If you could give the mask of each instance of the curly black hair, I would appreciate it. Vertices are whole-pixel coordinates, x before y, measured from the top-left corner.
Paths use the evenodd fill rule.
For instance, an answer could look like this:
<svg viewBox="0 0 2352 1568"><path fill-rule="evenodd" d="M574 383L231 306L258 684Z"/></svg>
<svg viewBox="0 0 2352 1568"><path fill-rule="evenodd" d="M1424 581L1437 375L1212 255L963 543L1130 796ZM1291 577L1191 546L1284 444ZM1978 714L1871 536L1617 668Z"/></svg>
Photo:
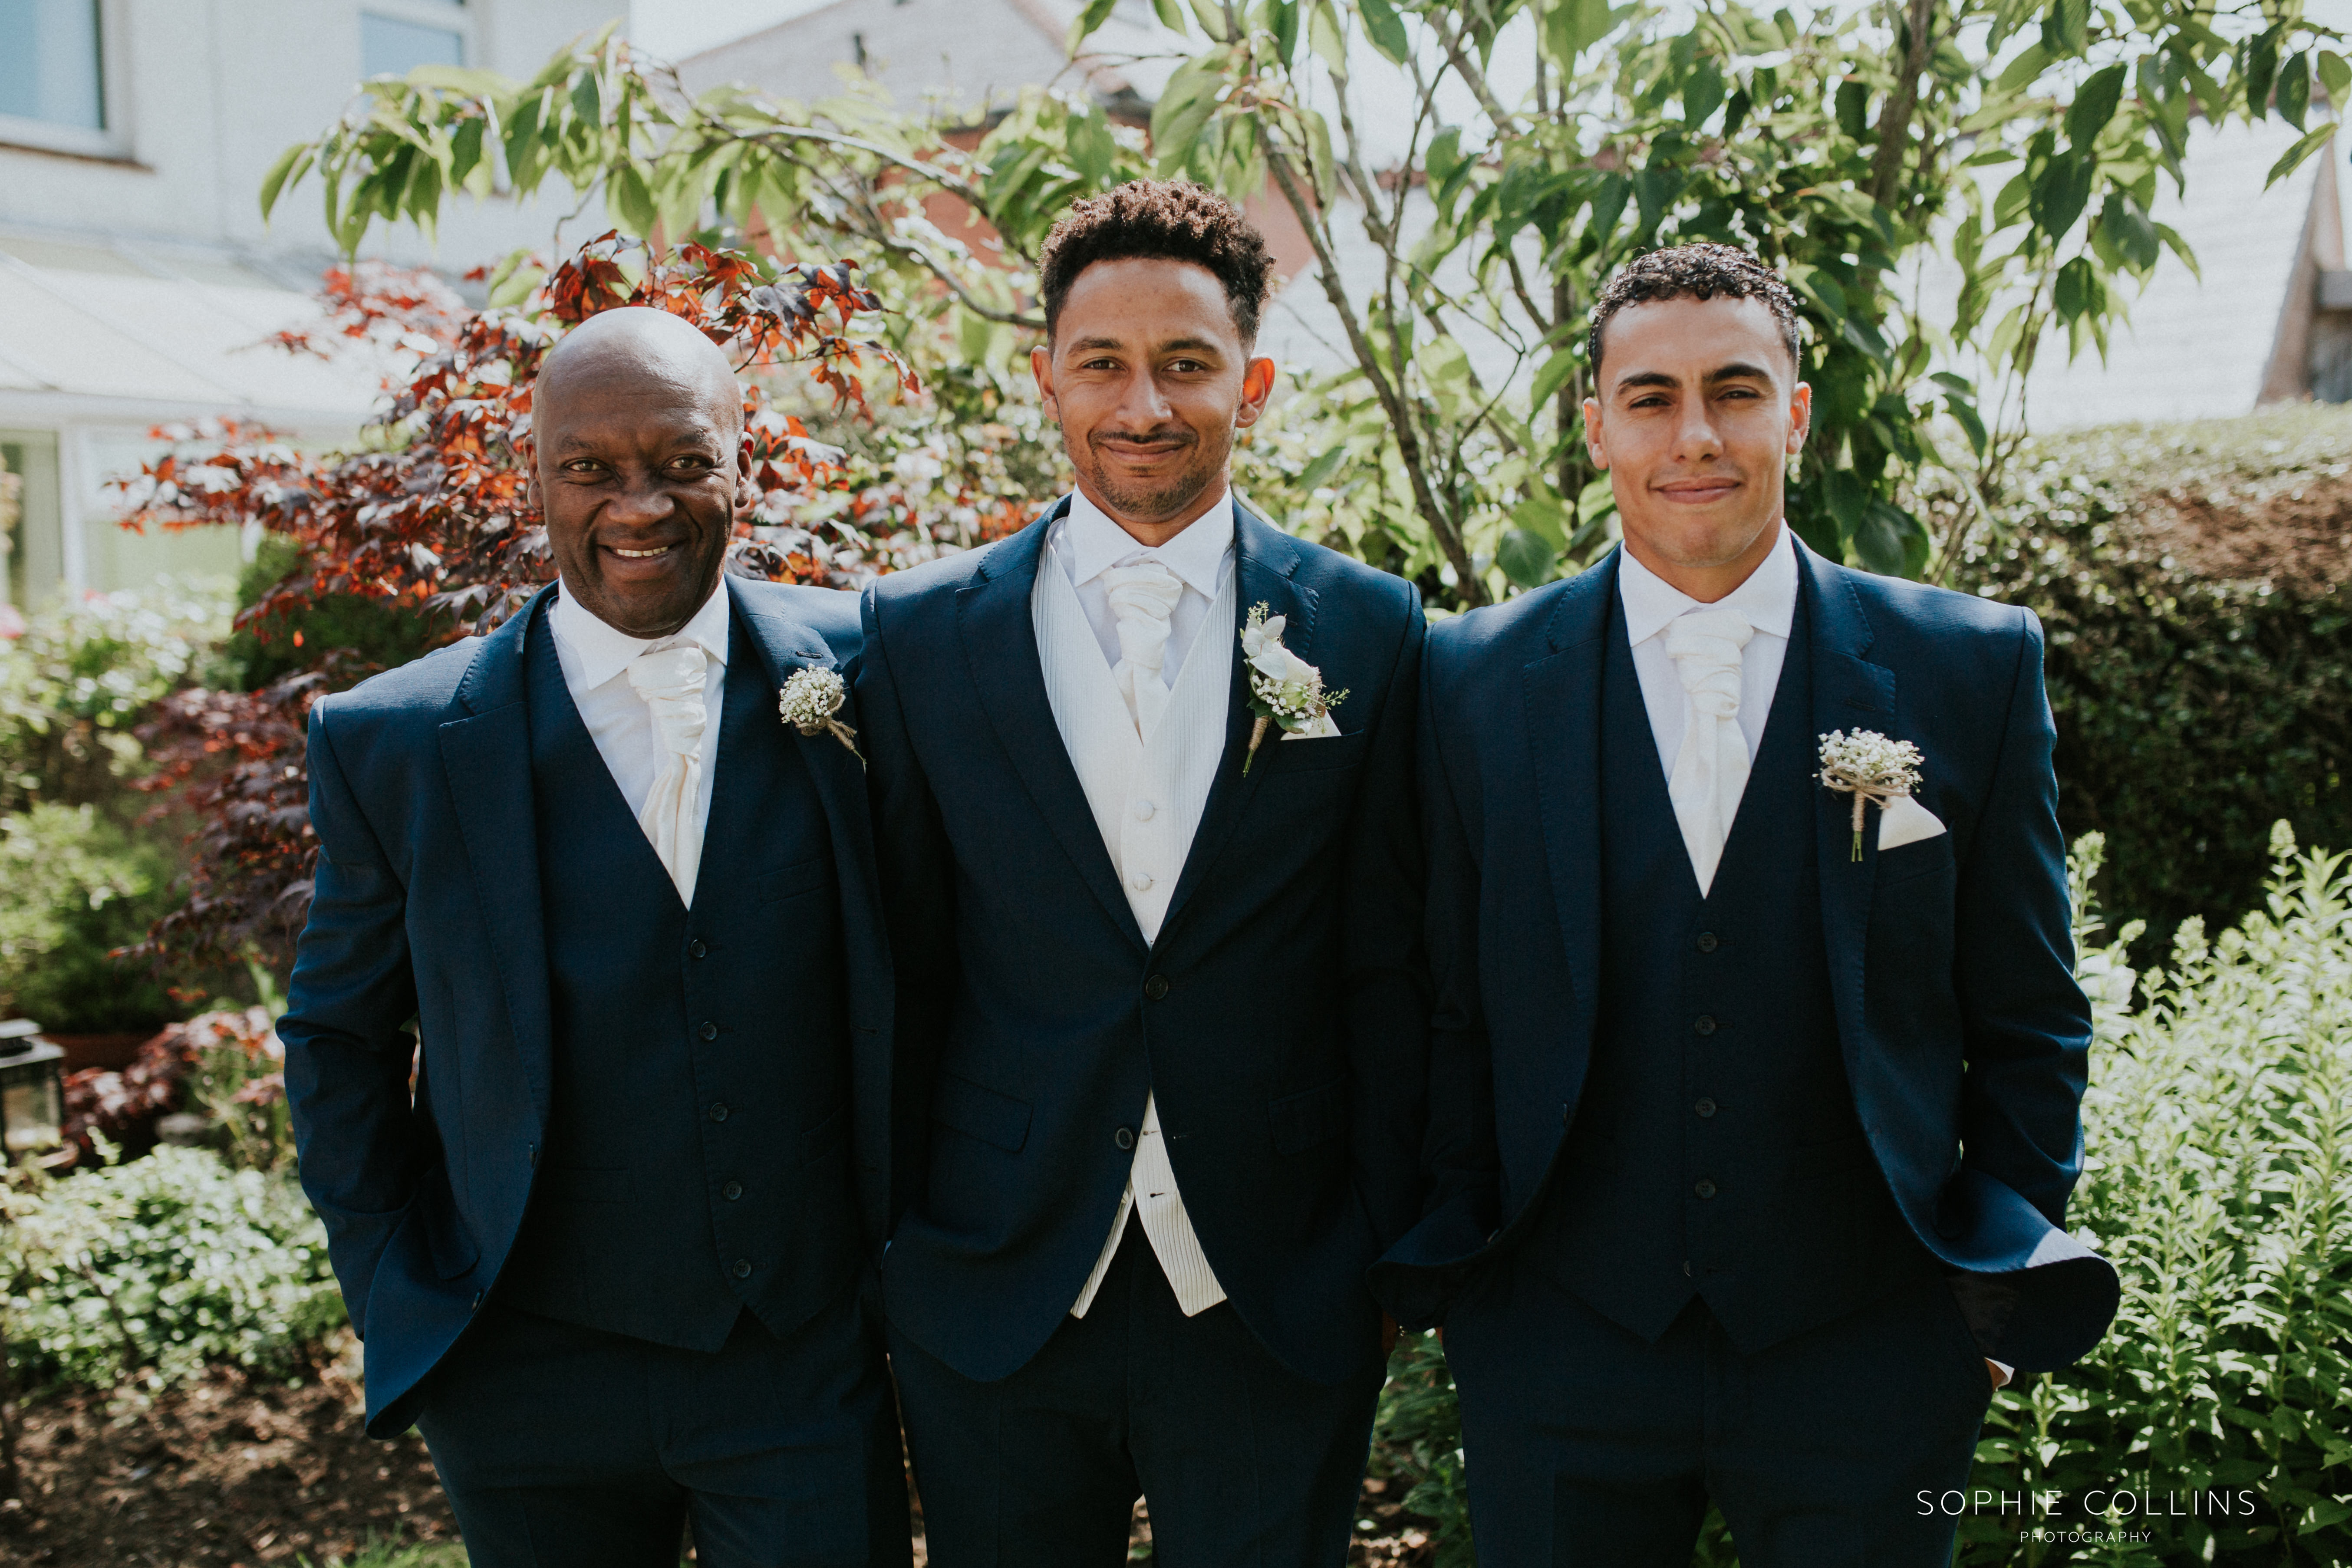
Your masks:
<svg viewBox="0 0 2352 1568"><path fill-rule="evenodd" d="M1664 247L1639 256L1621 268L1603 288L1594 308L1588 340L1588 358L1596 378L1601 363L1604 328L1617 312L1636 303L1685 298L1708 300L1717 297L1759 300L1772 313L1793 365L1801 363L1797 298L1783 279L1749 251L1732 245L1700 242Z"/></svg>
<svg viewBox="0 0 2352 1568"><path fill-rule="evenodd" d="M1275 260L1263 237L1232 202L1190 182L1137 180L1076 204L1055 223L1044 246L1040 262L1041 286L1049 338L1053 337L1066 294L1086 268L1097 262L1131 258L1165 258L1199 264L1220 279L1244 345L1255 346L1262 311L1274 289Z"/></svg>

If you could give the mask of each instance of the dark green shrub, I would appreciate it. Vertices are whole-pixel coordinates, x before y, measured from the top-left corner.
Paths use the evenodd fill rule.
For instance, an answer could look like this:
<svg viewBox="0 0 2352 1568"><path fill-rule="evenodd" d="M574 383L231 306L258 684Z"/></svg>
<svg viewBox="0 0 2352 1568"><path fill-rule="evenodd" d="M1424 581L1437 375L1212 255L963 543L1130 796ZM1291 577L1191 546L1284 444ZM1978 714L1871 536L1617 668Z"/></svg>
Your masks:
<svg viewBox="0 0 2352 1568"><path fill-rule="evenodd" d="M171 848L96 806L44 804L0 818L0 1016L27 1016L58 1035L128 1031L155 1027L182 1010L149 966L110 959L109 953L143 940L151 925L178 901L173 884L178 865Z"/></svg>
<svg viewBox="0 0 2352 1568"><path fill-rule="evenodd" d="M414 608L382 598L334 595L321 598L297 616L278 616L238 627L227 639L223 651L236 690L255 691L286 676L315 666L321 649L347 649L361 668L389 668L411 662L433 643L426 617ZM281 535L267 534L237 583L236 605L241 613L258 604L265 594L301 564L301 547Z"/></svg>
<svg viewBox="0 0 2352 1568"><path fill-rule="evenodd" d="M2069 837L2102 831L2114 850L2101 893L2111 910L2152 922L2161 948L2174 925L2191 916L2251 908L2260 900L2269 824L2288 817L2314 842L2352 845L2352 416L2319 406L2187 426L2116 428L2040 441L2000 509L2000 542L1955 565L1951 585L2034 608L2048 631L2047 680L2057 725L2061 819Z"/></svg>

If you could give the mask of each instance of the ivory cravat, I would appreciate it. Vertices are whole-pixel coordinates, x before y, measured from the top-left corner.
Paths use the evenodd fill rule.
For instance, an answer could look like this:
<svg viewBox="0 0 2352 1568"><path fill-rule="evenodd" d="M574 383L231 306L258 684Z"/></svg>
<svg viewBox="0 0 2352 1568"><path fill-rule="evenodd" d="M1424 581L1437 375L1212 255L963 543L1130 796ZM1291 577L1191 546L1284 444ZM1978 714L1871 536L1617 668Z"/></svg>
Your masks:
<svg viewBox="0 0 2352 1568"><path fill-rule="evenodd" d="M1163 668L1174 608L1185 591L1182 580L1160 562L1147 560L1129 566L1113 568L1102 574L1115 621L1120 656L1113 668L1113 677L1137 726L1139 737L1148 742L1166 710L1171 692Z"/></svg>
<svg viewBox="0 0 2352 1568"><path fill-rule="evenodd" d="M652 648L632 659L626 671L630 685L648 705L660 751L658 773L637 819L686 905L692 906L705 828L698 808L702 767L701 741L707 722L704 694L708 658L700 646L689 645Z"/></svg>
<svg viewBox="0 0 2352 1568"><path fill-rule="evenodd" d="M1667 623L1664 643L1685 691L1685 728L1681 746L1668 781L1668 792L1703 896L1710 889L1748 777L1750 759L1739 721L1743 651L1755 630L1746 616L1735 610L1717 607L1689 612Z"/></svg>

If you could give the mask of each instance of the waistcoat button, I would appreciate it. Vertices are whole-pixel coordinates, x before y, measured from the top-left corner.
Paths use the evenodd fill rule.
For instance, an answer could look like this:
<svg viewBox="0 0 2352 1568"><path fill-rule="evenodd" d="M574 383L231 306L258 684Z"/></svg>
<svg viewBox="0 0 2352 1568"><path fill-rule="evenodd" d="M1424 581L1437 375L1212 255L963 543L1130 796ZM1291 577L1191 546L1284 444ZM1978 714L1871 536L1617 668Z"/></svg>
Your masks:
<svg viewBox="0 0 2352 1568"><path fill-rule="evenodd" d="M1133 818L1138 821L1150 821L1153 816L1157 809L1153 802L1143 799L1137 799L1131 807Z"/></svg>
<svg viewBox="0 0 2352 1568"><path fill-rule="evenodd" d="M740 1182L729 1181L722 1189L722 1195L728 1201L736 1201L741 1197L743 1191L742 1185Z"/></svg>
<svg viewBox="0 0 2352 1568"><path fill-rule="evenodd" d="M709 1118L715 1122L722 1122L728 1119L729 1109L725 1103L715 1103L709 1109Z"/></svg>
<svg viewBox="0 0 2352 1568"><path fill-rule="evenodd" d="M1702 1118L1710 1118L1717 1113L1717 1104L1710 1098L1701 1098L1695 1106L1696 1112Z"/></svg>
<svg viewBox="0 0 2352 1568"><path fill-rule="evenodd" d="M1696 1196L1702 1199L1710 1199L1717 1194L1717 1184L1707 1179L1701 1179L1695 1185L1694 1190Z"/></svg>
<svg viewBox="0 0 2352 1568"><path fill-rule="evenodd" d="M1116 1130L1114 1136L1115 1144L1122 1151L1131 1150L1135 1142L1135 1133L1132 1129L1123 1126Z"/></svg>
<svg viewBox="0 0 2352 1568"><path fill-rule="evenodd" d="M1137 892L1148 891L1153 884L1154 879L1149 872L1138 871L1130 875L1129 880L1130 888Z"/></svg>
<svg viewBox="0 0 2352 1568"><path fill-rule="evenodd" d="M707 1021L701 1025L698 1032L701 1038L706 1041L713 1041L719 1037L719 1028L714 1022Z"/></svg>
<svg viewBox="0 0 2352 1568"><path fill-rule="evenodd" d="M1164 975L1153 974L1145 982L1144 994L1148 999L1155 1001L1162 999L1169 994L1170 983Z"/></svg>
<svg viewBox="0 0 2352 1568"><path fill-rule="evenodd" d="M691 958L698 960L706 957L709 950L706 943L701 939L696 939L689 942L688 952Z"/></svg>
<svg viewBox="0 0 2352 1568"><path fill-rule="evenodd" d="M1712 931L1699 933L1695 944L1701 952L1712 953L1719 945L1717 937Z"/></svg>
<svg viewBox="0 0 2352 1568"><path fill-rule="evenodd" d="M737 1279L749 1279L753 1270L751 1263L746 1259L740 1259L735 1262L732 1271Z"/></svg>
<svg viewBox="0 0 2352 1568"><path fill-rule="evenodd" d="M1709 1015L1701 1015L1695 1020L1694 1026L1696 1032L1702 1037L1710 1036L1716 1032L1717 1027L1716 1020Z"/></svg>

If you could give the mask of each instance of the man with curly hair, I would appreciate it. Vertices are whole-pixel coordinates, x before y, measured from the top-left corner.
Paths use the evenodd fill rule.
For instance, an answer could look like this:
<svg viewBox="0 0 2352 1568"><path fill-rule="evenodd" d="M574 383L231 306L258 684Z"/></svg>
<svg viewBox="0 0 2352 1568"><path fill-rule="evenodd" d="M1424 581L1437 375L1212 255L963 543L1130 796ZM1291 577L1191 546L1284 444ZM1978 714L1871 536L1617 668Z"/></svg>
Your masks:
<svg viewBox="0 0 2352 1568"><path fill-rule="evenodd" d="M1364 1269L1417 1218L1427 1032L1411 771L1423 614L1412 585L1269 526L1233 494L1231 447L1267 405L1276 367L1253 348L1274 275L1266 246L1232 205L1192 184L1138 182L1077 205L1052 232L1041 265L1048 341L1032 361L1046 410L1060 424L1077 485L1013 538L877 582L865 599L866 650L856 682L901 988L891 1237L883 1298L932 1562L943 1568L1108 1568L1125 1561L1134 1500L1148 1498L1158 1557L1176 1564L1342 1564L1386 1344Z"/></svg>
<svg viewBox="0 0 2352 1568"><path fill-rule="evenodd" d="M2065 1234L2091 1021L2074 978L2039 625L2029 612L1847 569L1804 548L1783 518L1784 475L1810 425L1795 300L1781 279L1735 247L1691 244L1640 257L1607 285L1591 325L1587 443L1612 481L1623 547L1579 576L1440 626L1428 647L1421 772L1433 978L1432 1214L1375 1272L1383 1298L1405 1322L1443 1321L1461 1400L1476 1548L1486 1567L1682 1568L1712 1502L1748 1568L1946 1564L1980 1417L2010 1372L2061 1367L2096 1342L2117 1302L2115 1271ZM1917 748L1918 783L1859 802L1822 752L1900 754Z"/></svg>

